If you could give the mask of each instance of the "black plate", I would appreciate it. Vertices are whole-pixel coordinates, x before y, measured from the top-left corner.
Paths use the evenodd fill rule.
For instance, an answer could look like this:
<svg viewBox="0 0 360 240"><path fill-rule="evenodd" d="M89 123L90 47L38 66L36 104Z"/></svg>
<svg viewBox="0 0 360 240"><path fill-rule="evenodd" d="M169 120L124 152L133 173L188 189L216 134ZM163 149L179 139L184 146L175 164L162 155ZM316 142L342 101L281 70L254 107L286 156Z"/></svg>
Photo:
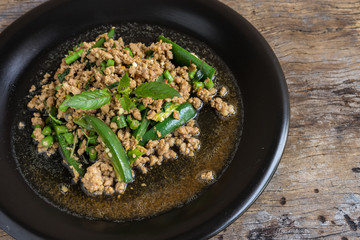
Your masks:
<svg viewBox="0 0 360 240"><path fill-rule="evenodd" d="M223 4L213 0L134 0L130 1L110 0L97 1L93 0L53 0L40 6L26 14L1 33L0 38L0 153L0 227L18 239L42 238L53 239L200 239L209 237L217 233L234 221L255 201L272 177L280 160L285 145L289 122L289 101L286 83L280 66L272 50L260 34L245 19ZM126 22L134 22L151 24L165 27L177 32L189 35L207 44L227 65L236 78L242 94L244 109L244 119L242 137L233 161L220 179L195 200L182 207L149 219L119 223L89 220L71 215L61 211L39 198L28 186L17 169L11 146L11 127L17 107L16 102L8 100L25 93L30 85L23 73L38 56L64 41L86 31L102 25L122 24Z"/></svg>

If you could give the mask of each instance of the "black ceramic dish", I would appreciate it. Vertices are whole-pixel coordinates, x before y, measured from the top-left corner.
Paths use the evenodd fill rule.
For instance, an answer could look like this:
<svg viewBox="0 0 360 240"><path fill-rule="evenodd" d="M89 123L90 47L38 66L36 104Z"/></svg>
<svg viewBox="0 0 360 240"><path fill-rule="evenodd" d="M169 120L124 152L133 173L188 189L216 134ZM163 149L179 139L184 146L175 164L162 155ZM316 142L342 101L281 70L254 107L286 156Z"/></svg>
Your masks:
<svg viewBox="0 0 360 240"><path fill-rule="evenodd" d="M217 233L234 221L251 205L263 190L273 175L279 162L286 142L289 120L289 103L287 89L284 77L276 57L264 39L248 22L231 9L214 0L155 0L151 1L141 0L125 1L105 0L100 2L91 0L55 0L46 3L26 14L5 30L0 36L0 149L2 153L0 160L0 227L18 239L150 239L200 239L207 238ZM94 221L76 217L61 211L39 198L27 185L17 169L11 145L11 128L16 110L16 96L24 96L29 86L24 72L37 57L63 41L77 34L101 25L121 24L125 22L145 23L162 26L193 37L207 44L223 60L233 73L241 90L244 109L244 117L242 137L233 161L220 179L197 198L185 206L145 220L117 223L102 221Z"/></svg>

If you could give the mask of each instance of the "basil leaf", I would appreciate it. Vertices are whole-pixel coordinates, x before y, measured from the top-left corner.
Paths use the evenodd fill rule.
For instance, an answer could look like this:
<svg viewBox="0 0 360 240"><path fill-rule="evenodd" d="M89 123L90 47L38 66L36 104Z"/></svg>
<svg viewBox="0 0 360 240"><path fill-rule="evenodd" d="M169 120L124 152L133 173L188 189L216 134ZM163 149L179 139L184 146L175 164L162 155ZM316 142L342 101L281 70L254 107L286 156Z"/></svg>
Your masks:
<svg viewBox="0 0 360 240"><path fill-rule="evenodd" d="M90 78L85 85L84 88L85 91L88 91L91 78Z"/></svg>
<svg viewBox="0 0 360 240"><path fill-rule="evenodd" d="M65 76L69 74L70 70L68 67L67 69L65 69L63 73L60 74L60 73L57 75L60 83L62 83L63 79L64 81Z"/></svg>
<svg viewBox="0 0 360 240"><path fill-rule="evenodd" d="M73 122L80 126L81 127L85 129L90 131L91 129L92 131L92 128L87 122L84 118L84 116L81 117L73 119Z"/></svg>
<svg viewBox="0 0 360 240"><path fill-rule="evenodd" d="M67 103L70 98L66 99L65 99L59 107L59 110L63 112L66 112L69 107L67 104Z"/></svg>
<svg viewBox="0 0 360 240"><path fill-rule="evenodd" d="M59 125L66 124L55 117L56 115L56 109L53 105L50 109L49 116L56 124L61 124Z"/></svg>
<svg viewBox="0 0 360 240"><path fill-rule="evenodd" d="M129 110L135 107L135 103L126 95L124 95L124 96L120 98L120 103L122 108L128 112L131 111Z"/></svg>
<svg viewBox="0 0 360 240"><path fill-rule="evenodd" d="M159 77L154 81L157 82L165 82L165 80L163 74L159 75Z"/></svg>
<svg viewBox="0 0 360 240"><path fill-rule="evenodd" d="M84 70L91 70L92 67L96 65L96 63L95 62L91 62L88 60L85 66Z"/></svg>
<svg viewBox="0 0 360 240"><path fill-rule="evenodd" d="M133 91L133 92L137 97L142 98L149 97L155 99L161 99L177 97L181 97L181 95L173 88L169 85L165 83L159 82L148 82L142 84Z"/></svg>
<svg viewBox="0 0 360 240"><path fill-rule="evenodd" d="M65 123L57 119L53 116L51 114L49 115L50 117L55 123L59 124L63 124Z"/></svg>
<svg viewBox="0 0 360 240"><path fill-rule="evenodd" d="M97 109L105 105L110 103L111 97L111 96L110 92L106 89L101 89L103 90L95 89L97 90L83 92L79 94L75 95L70 98L65 100L59 107L61 111L67 107L71 107L77 109L88 110Z"/></svg>
<svg viewBox="0 0 360 240"><path fill-rule="evenodd" d="M146 57L144 58L148 59L152 59L153 57L154 50L153 52L153 50L149 50L145 52Z"/></svg>
<svg viewBox="0 0 360 240"><path fill-rule="evenodd" d="M91 76L90 77L84 87L84 90L87 91L88 91L90 83L95 74L94 74Z"/></svg>
<svg viewBox="0 0 360 240"><path fill-rule="evenodd" d="M129 150L127 154L128 154L128 156L130 164L131 164L136 161L137 158L145 154L145 152L141 152L141 151L135 148L134 150Z"/></svg>
<svg viewBox="0 0 360 240"><path fill-rule="evenodd" d="M124 92L126 89L130 87L130 83L131 79L129 78L128 73L124 73L126 74L121 78L118 86L117 91L120 93Z"/></svg>
<svg viewBox="0 0 360 240"><path fill-rule="evenodd" d="M112 89L116 87L118 87L119 83L120 82L115 82L115 83L108 85L107 86L108 89Z"/></svg>

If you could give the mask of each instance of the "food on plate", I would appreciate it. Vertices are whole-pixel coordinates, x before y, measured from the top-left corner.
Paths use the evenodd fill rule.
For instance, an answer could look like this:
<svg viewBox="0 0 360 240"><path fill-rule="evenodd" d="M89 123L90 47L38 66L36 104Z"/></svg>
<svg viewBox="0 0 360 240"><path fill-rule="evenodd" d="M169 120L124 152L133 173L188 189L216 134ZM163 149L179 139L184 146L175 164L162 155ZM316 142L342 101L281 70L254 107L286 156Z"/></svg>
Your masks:
<svg viewBox="0 0 360 240"><path fill-rule="evenodd" d="M35 110L31 121L34 128L32 136L37 143L38 152L44 152L50 156L59 149L63 158L63 163L72 174L74 183L79 183L87 195L115 195L124 193L128 184L136 180L136 174L145 174L154 166L161 165L164 160L175 160L179 154L194 157L201 144L199 138L200 130L196 122L197 114L204 104L208 104L225 118L235 113L235 107L222 99L227 93L227 88L223 85L219 91L215 88L215 69L199 58L160 34L158 41L148 46L142 43L133 43L125 44L121 37L115 40L115 31L113 27L109 32L98 36L94 42L83 42L75 46L63 59L53 78L47 73L41 83L41 90L28 102L28 108ZM208 170L201 178L212 180L215 174ZM36 91L35 86L31 86L30 92Z"/></svg>

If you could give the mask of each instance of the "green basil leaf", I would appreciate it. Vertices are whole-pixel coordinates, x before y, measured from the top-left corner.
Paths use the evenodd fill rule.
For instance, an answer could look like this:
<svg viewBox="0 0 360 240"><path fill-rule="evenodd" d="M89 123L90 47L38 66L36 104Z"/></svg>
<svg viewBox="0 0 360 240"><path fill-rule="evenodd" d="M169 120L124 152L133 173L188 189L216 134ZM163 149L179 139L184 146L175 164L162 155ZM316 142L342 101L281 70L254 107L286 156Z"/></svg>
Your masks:
<svg viewBox="0 0 360 240"><path fill-rule="evenodd" d="M112 89L116 87L118 87L119 83L120 82L115 82L115 83L108 85L107 86L108 89Z"/></svg>
<svg viewBox="0 0 360 240"><path fill-rule="evenodd" d="M142 98L149 97L155 99L163 99L177 97L181 97L181 95L174 88L169 85L165 83L159 82L148 82L142 84L133 91L133 92L137 97Z"/></svg>
<svg viewBox="0 0 360 240"><path fill-rule="evenodd" d="M81 127L85 129L91 131L89 130L93 130L91 126L91 124L90 126L84 118L84 116L81 117L73 119L73 122L80 126Z"/></svg>
<svg viewBox="0 0 360 240"><path fill-rule="evenodd" d="M97 109L105 105L110 103L111 97L111 96L110 92L106 89L102 89L102 90L97 89L93 91L88 91L75 95L68 99L63 102L59 107L60 110L64 109L67 107L71 107L77 109L88 110Z"/></svg>
<svg viewBox="0 0 360 240"><path fill-rule="evenodd" d="M145 52L145 56L147 56L144 58L149 59L153 58L153 56L154 51L153 50L149 50Z"/></svg>
<svg viewBox="0 0 360 240"><path fill-rule="evenodd" d="M120 103L122 108L127 111L129 112L130 110L131 109L135 107L135 103L126 95L124 95L124 96L120 98Z"/></svg>
<svg viewBox="0 0 360 240"><path fill-rule="evenodd" d="M63 112L66 112L69 107L67 104L67 103L70 98L66 98L68 99L65 99L59 107L59 110Z"/></svg>
<svg viewBox="0 0 360 240"><path fill-rule="evenodd" d="M157 82L165 82L165 80L163 74L159 75L159 77L154 81Z"/></svg>
<svg viewBox="0 0 360 240"><path fill-rule="evenodd" d="M94 73L92 76L91 75L84 87L84 90L87 91L88 91L90 83L92 79L95 75Z"/></svg>
<svg viewBox="0 0 360 240"><path fill-rule="evenodd" d="M49 117L57 124L61 124L59 125L65 124L65 123L59 120L50 113L49 112Z"/></svg>
<svg viewBox="0 0 360 240"><path fill-rule="evenodd" d="M118 86L117 91L120 93L124 92L126 89L130 87L130 83L131 79L129 78L128 73L125 73L125 74L121 79Z"/></svg>
<svg viewBox="0 0 360 240"><path fill-rule="evenodd" d="M64 81L65 76L69 74L70 70L68 67L67 69L65 69L63 73L60 74L60 73L57 75L60 83L62 83L63 79Z"/></svg>
<svg viewBox="0 0 360 240"><path fill-rule="evenodd" d="M141 151L135 148L134 150L130 150L127 152L130 164L131 164L136 161L137 158L145 154L145 152L141 152Z"/></svg>
<svg viewBox="0 0 360 240"><path fill-rule="evenodd" d="M85 66L84 70L91 70L92 67L96 65L96 63L94 62L90 62L88 59L87 62Z"/></svg>

